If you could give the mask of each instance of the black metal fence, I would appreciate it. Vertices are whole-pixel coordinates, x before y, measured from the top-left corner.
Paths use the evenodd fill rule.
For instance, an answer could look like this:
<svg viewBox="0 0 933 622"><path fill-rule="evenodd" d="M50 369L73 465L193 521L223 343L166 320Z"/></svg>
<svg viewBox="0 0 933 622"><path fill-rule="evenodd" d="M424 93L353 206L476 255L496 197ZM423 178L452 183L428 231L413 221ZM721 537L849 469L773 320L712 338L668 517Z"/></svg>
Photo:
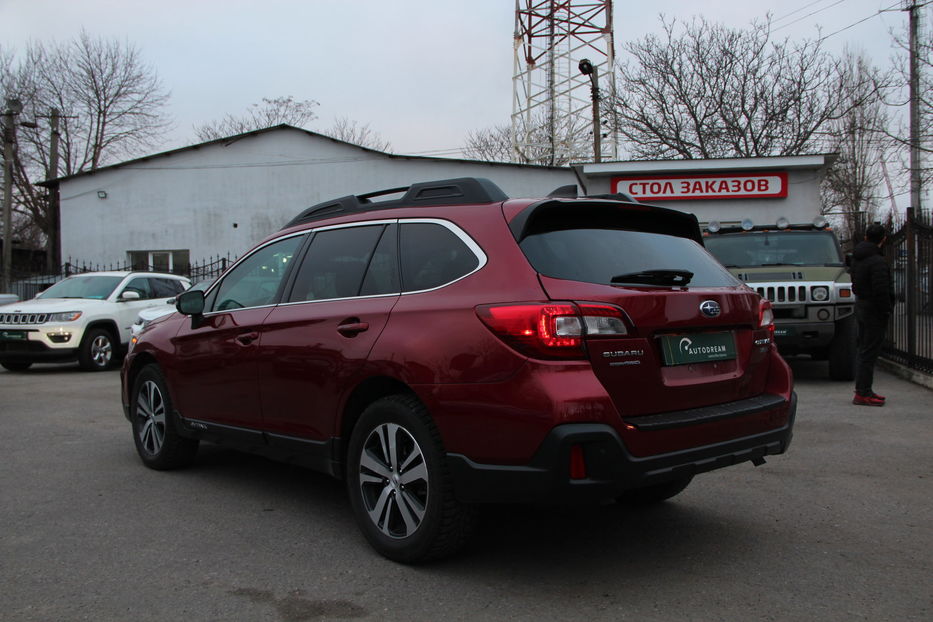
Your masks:
<svg viewBox="0 0 933 622"><path fill-rule="evenodd" d="M150 271L167 272L163 270L157 270L152 265L134 264L102 264L70 259L58 269L52 272L44 271L40 273L31 272L13 271L12 293L18 296L22 300L30 299L51 285L68 276L89 272L106 271L137 271L146 272ZM168 272L188 277L194 283L218 277L236 258L229 255L217 256L200 261L177 266Z"/></svg>
<svg viewBox="0 0 933 622"><path fill-rule="evenodd" d="M884 357L913 369L933 375L933 227L930 222L922 222L916 218L913 210L909 208L906 220L895 233L891 234L886 250L892 269L896 302L883 352Z"/></svg>

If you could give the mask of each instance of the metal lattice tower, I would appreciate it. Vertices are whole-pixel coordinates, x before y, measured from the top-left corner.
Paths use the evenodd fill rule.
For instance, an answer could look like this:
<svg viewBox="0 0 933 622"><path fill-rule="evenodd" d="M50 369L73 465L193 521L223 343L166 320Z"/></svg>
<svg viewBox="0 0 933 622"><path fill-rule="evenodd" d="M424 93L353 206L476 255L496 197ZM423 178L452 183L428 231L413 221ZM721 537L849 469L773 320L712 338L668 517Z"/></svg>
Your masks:
<svg viewBox="0 0 933 622"><path fill-rule="evenodd" d="M588 77L581 74L578 68L579 61L587 57L598 70L601 93L614 92L614 48L612 18L612 0L516 0L515 21L513 92L513 107L511 127L513 149L521 160L554 165L593 159L591 100L591 86ZM617 141L605 122L607 110L603 106L602 155L610 159L618 159Z"/></svg>

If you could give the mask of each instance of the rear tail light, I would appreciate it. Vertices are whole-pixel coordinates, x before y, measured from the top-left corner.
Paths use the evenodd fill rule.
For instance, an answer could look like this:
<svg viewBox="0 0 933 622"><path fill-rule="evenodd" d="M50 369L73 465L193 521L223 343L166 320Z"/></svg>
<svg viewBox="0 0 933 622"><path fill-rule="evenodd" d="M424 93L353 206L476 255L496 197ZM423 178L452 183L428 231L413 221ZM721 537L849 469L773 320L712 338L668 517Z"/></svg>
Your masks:
<svg viewBox="0 0 933 622"><path fill-rule="evenodd" d="M584 338L589 337L616 337L628 334L622 311L614 306L585 303L555 302L551 303L525 303L494 305L483 305L476 307L476 314L494 334L516 350L530 357L546 359L585 359Z"/></svg>
<svg viewBox="0 0 933 622"><path fill-rule="evenodd" d="M769 330L769 334L773 336L775 329L773 308L771 302L762 298L759 305L759 317L758 328L766 328Z"/></svg>

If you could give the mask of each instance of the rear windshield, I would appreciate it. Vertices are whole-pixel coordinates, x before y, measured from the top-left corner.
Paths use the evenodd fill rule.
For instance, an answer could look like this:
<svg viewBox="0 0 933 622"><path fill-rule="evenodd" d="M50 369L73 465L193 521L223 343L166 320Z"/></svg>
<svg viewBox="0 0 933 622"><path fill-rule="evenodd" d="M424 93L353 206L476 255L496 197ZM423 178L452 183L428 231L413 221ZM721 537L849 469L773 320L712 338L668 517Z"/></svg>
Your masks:
<svg viewBox="0 0 933 622"><path fill-rule="evenodd" d="M842 266L842 260L838 246L832 233L828 231L772 231L715 235L708 236L705 242L707 249L725 265L731 267L748 267L778 265L816 266Z"/></svg>
<svg viewBox="0 0 933 622"><path fill-rule="evenodd" d="M577 228L531 234L520 242L520 247L534 268L540 273L550 277L593 283L641 287L653 286L644 277L620 278L629 275L667 271L687 271L691 273L688 285L692 287L713 287L734 286L740 283L696 242L687 238L630 230Z"/></svg>

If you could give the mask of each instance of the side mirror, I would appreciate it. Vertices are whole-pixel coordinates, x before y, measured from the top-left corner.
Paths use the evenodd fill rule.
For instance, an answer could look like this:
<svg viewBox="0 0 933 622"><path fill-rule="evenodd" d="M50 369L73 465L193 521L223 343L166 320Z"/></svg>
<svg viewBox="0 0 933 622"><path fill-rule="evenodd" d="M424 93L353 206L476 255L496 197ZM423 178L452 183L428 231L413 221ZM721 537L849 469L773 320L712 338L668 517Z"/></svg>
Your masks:
<svg viewBox="0 0 933 622"><path fill-rule="evenodd" d="M175 300L175 307L178 312L190 316L199 316L203 314L205 303L204 295L202 291L198 290L189 290L178 295Z"/></svg>
<svg viewBox="0 0 933 622"><path fill-rule="evenodd" d="M125 301L137 300L141 299L139 292L130 290L128 290L121 293L119 299Z"/></svg>

